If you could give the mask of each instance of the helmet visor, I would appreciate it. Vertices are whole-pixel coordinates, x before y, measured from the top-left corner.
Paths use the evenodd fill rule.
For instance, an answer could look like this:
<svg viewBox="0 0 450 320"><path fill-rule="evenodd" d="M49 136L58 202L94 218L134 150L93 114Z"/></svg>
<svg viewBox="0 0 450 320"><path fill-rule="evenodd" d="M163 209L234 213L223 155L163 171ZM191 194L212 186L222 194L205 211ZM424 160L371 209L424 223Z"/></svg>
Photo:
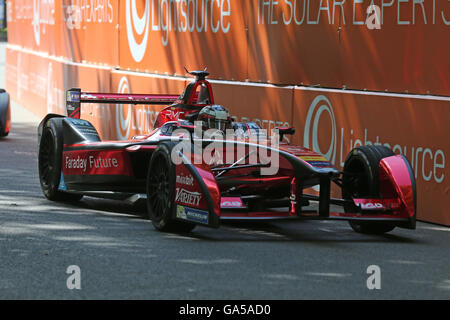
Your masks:
<svg viewBox="0 0 450 320"><path fill-rule="evenodd" d="M213 119L208 119L208 128L213 129L224 131L229 127L229 121L225 120Z"/></svg>

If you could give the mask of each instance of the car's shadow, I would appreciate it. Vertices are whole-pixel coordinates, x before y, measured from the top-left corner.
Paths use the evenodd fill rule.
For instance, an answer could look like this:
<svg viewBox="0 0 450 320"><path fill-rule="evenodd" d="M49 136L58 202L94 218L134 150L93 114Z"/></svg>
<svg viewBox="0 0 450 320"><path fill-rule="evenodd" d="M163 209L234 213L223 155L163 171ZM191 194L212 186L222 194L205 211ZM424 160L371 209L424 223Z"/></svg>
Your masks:
<svg viewBox="0 0 450 320"><path fill-rule="evenodd" d="M182 239L187 239L207 241L230 242L246 242L255 241L262 242L266 241L275 242L283 241L290 242L311 242L324 243L331 242L343 243L347 242L370 243L378 243L382 242L395 243L412 243L416 244L422 242L413 237L415 231L396 228L390 233L382 235L369 235L359 234L353 231L346 221L316 220L267 220L265 221L222 221L220 228L216 229L201 226L197 226L192 232L186 233L172 234L178 236ZM121 215L128 219L147 219L145 200L133 205L122 201L88 197L84 197L82 201L71 203L67 203L67 205L85 209L94 210L99 214L108 214L112 213ZM152 227L149 223L149 232L158 232Z"/></svg>

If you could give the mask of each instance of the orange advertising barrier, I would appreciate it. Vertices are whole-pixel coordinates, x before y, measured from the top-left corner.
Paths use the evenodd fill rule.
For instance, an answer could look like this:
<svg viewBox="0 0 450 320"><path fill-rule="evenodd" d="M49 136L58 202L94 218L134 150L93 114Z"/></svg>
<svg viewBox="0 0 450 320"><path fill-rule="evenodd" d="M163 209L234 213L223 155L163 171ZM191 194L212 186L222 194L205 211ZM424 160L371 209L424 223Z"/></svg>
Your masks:
<svg viewBox="0 0 450 320"><path fill-rule="evenodd" d="M249 62L248 79L265 82L353 89L445 95L450 95L450 79L448 75L450 68L450 43L442 39L450 39L450 1L426 0L422 1L384 0L339 1L291 0L282 1L268 0L257 1L245 1L248 5L248 56ZM376 22L376 16L379 20L379 28L369 29L369 24ZM374 4L373 12L368 8Z"/></svg>
<svg viewBox="0 0 450 320"><path fill-rule="evenodd" d="M120 16L120 65L122 69L136 70L162 74L177 75L185 75L184 67L191 69L201 69L208 67L212 78L235 80L242 80L246 78L247 62L247 39L245 22L246 18L245 13L241 8L245 1L237 0L221 0L217 1L193 0L173 1L161 0L145 1L141 0L133 1L121 1Z"/></svg>
<svg viewBox="0 0 450 320"><path fill-rule="evenodd" d="M185 75L184 67L191 69L209 68L212 78L218 79L363 90L442 95L450 96L450 79L447 74L450 69L450 42L444 40L450 38L450 2L433 0L414 1L396 0L361 0L355 1L321 0L176 0L106 0L102 1L70 0L57 1L9 0L8 5L8 34L10 43L77 62L86 62L129 70L168 75Z"/></svg>
<svg viewBox="0 0 450 320"><path fill-rule="evenodd" d="M208 66L214 78L220 79L343 88L445 95L450 95L450 82L447 72L450 68L450 43L441 40L450 38L450 3L444 1L426 0L422 2L404 1L345 1L287 0L283 1L267 0L244 1L230 0L186 0L169 2L164 0L142 1L122 1L120 11L120 66L124 69L137 70L163 74L184 74L184 67L197 68ZM377 4L380 29L370 30L366 24L374 14L366 14L370 4Z"/></svg>

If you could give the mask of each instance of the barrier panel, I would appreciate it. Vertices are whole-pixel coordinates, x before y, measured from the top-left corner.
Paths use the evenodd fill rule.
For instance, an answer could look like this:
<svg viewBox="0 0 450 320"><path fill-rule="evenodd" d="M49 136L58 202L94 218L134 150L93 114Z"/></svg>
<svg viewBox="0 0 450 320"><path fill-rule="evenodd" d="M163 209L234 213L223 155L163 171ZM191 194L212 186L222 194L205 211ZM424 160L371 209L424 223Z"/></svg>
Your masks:
<svg viewBox="0 0 450 320"><path fill-rule="evenodd" d="M169 75L185 75L184 67L191 69L209 68L212 78L280 84L309 85L321 87L441 95L450 95L450 80L447 74L450 69L450 43L442 40L450 38L450 1L360 0L356 1L318 0L255 0L251 1L233 0L106 0L102 1L70 0L57 1L9 0L8 5L8 30L10 43L73 61L106 65L122 69ZM369 24L379 21L379 28L369 29Z"/></svg>
<svg viewBox="0 0 450 320"><path fill-rule="evenodd" d="M235 80L245 80L247 71L247 39L245 21L245 11L239 9L244 1L234 0L207 1L203 0L169 1L162 0L144 1L121 1L120 16L120 65L122 69L136 70L154 73L174 75L185 75L184 68L193 69L201 69L208 67L212 78Z"/></svg>
<svg viewBox="0 0 450 320"><path fill-rule="evenodd" d="M450 69L450 43L442 39L450 39L450 2L430 0L418 1L367 1L329 1L289 0L285 1L260 0L247 2L248 26L248 57L249 61L248 78L253 81L338 88L399 92L445 95L450 95L450 79L447 74ZM366 14L370 5L376 5L379 11L380 29L369 29L365 22L373 22L374 14Z"/></svg>

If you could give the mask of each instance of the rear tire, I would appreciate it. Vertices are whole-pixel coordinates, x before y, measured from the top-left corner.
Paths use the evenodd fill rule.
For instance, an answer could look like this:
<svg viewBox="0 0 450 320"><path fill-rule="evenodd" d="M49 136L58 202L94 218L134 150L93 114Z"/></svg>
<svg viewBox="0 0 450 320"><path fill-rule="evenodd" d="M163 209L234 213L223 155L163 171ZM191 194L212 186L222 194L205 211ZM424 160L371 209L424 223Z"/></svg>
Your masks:
<svg viewBox="0 0 450 320"><path fill-rule="evenodd" d="M349 153L345 161L344 168L344 172L342 190L342 198L346 200L351 200L354 198L380 198L379 185L379 161L384 158L395 155L392 150L384 146L362 146L354 149ZM395 228L394 224L381 222L349 221L350 225L355 232L366 234L383 234L391 231ZM344 207L345 212L355 212L358 208L353 204L346 204Z"/></svg>
<svg viewBox="0 0 450 320"><path fill-rule="evenodd" d="M6 91L5 89L0 89L0 137L4 137L8 136L10 128L8 128L8 132L6 132L8 126L8 121L10 124L10 112L9 99L9 95ZM2 117L1 113L3 113L4 119L2 119ZM4 109L5 107L6 105L6 110ZM2 120L4 121L2 124Z"/></svg>
<svg viewBox="0 0 450 320"><path fill-rule="evenodd" d="M173 143L161 143L154 152L150 161L147 177L147 204L148 216L152 221L153 226L159 231L166 232L171 232L186 233L192 231L196 225L192 223L174 220L176 207L175 200L175 191L176 171L175 166L171 159L171 151L174 145Z"/></svg>
<svg viewBox="0 0 450 320"><path fill-rule="evenodd" d="M62 118L52 118L45 124L39 146L38 160L39 178L42 190L46 198L53 201L78 201L84 196L80 194L73 194L61 191L58 188L60 183L63 145Z"/></svg>

